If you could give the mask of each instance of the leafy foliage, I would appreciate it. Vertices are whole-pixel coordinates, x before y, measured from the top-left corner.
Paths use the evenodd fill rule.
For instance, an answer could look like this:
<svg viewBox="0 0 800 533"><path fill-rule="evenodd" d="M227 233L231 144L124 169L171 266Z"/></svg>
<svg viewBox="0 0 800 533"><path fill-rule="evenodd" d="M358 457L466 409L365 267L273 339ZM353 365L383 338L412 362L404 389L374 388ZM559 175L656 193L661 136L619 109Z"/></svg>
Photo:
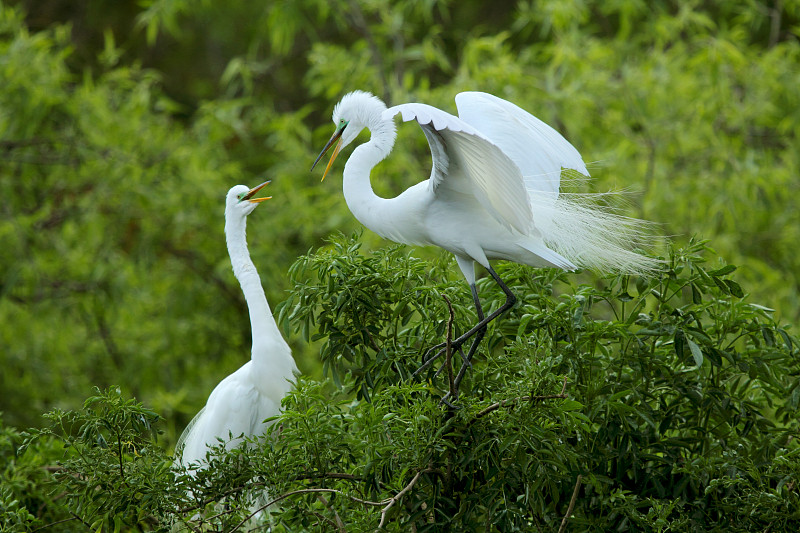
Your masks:
<svg viewBox="0 0 800 533"><path fill-rule="evenodd" d="M0 319L4 323L0 406L9 425L40 425L39 413L55 407L73 409L91 387L118 384L165 416L167 437L172 443L219 379L243 363L249 344L243 299L228 269L222 237L222 194L235 183L255 184L271 178L275 201L250 222L251 250L272 304L282 301L289 283L283 275L296 258L337 230L347 234L358 228L331 179L321 185L307 168L331 131L327 120L334 101L351 88L370 89L393 103L418 99L453 111L453 95L461 90L486 90L514 101L564 132L591 164L593 189L628 188L642 193L636 215L655 221L682 246L695 234L710 239L723 258L739 266L738 279L782 321L800 317L797 252L798 107L798 11L790 1L769 9L745 0L709 6L692 2L522 2L492 8L441 2L302 1L261 4L238 0L224 3L172 0L75 6L62 0L16 1L0 6L0 191L4 200L0 212ZM399 127L398 149L376 170L375 190L390 196L428 174L429 149L414 125ZM322 373L314 347L289 339L304 373ZM363 238L368 249L385 244L368 232ZM434 257L417 249L416 257Z"/></svg>
<svg viewBox="0 0 800 533"><path fill-rule="evenodd" d="M320 352L324 373L330 373L335 385L341 388L342 372L351 373L359 398L369 399L369 390L408 378L415 369L414 360L421 360L422 340L444 333L444 325L436 319L447 311L439 294L454 294L462 291L461 281L441 283L434 280L447 279L448 264L440 262L432 267L431 263L414 258L405 247L397 245L376 251L366 256L359 252L360 240L347 240L341 235L331 241L331 248L300 257L289 272L294 288L293 293L275 309L288 336L290 323L300 323L299 332L308 343L325 339ZM459 307L459 318L474 321L474 314Z"/></svg>
<svg viewBox="0 0 800 533"><path fill-rule="evenodd" d="M448 383L433 373L421 381L406 378L422 348L441 339L444 305L436 316L425 304L437 301L436 292L447 293L457 316L470 323L471 297L464 283L429 283L443 265L410 258L401 246L362 254L358 237L337 237L330 246L301 257L292 268L294 287L281 311L284 327L318 337L329 373L341 382L341 387L303 377L284 402L284 412L270 427L267 437L226 453L222 443L208 454L210 467L193 477L176 468L154 439L155 414L111 389L87 400L82 413L51 412L51 428L33 433L19 452L21 459L56 440L68 446L46 483L54 493L70 494L63 502L46 501L45 517L64 516L93 527L165 530L177 523L209 531L229 531L267 518L255 512L274 501L270 523L274 530L421 531L460 530L473 531L556 530L565 519L573 530L667 531L724 529L730 531L794 530L800 523L798 416L800 409L800 345L797 338L773 322L770 310L749 302L728 264L706 265L704 242L673 251L656 278L609 277L594 285L569 283L572 276L510 264L499 271L521 301L488 329L487 341L462 385L457 410L438 403ZM481 297L497 307L504 295L488 278L481 280ZM34 488L19 485L5 500L22 501ZM338 276L348 276L347 289L336 289ZM391 291L403 292L403 298L385 299ZM422 290L404 290L410 280ZM404 311L413 315L403 324Z"/></svg>
<svg viewBox="0 0 800 533"><path fill-rule="evenodd" d="M420 1L191 2L184 0L105 3L0 1L0 310L0 385L1 529L162 530L183 526L227 531L246 523L252 508L283 495L275 529L373 531L383 518L387 529L443 530L450 515L466 530L557 530L566 514L571 530L797 530L797 412L800 395L797 340L787 325L800 317L798 173L800 14L796 2L573 2L542 0L493 5ZM407 379L428 346L445 340L450 300L456 335L475 321L470 296L447 259L426 250L390 247L369 232L356 240L327 236L359 229L338 193L335 177L322 184L307 169L330 132L328 118L334 101L351 89L371 90L391 103L421 100L453 112L454 93L482 89L513 101L561 130L585 157L593 173L590 190L621 188L642 192L630 213L658 222L676 244L661 275L650 280L594 277L497 265L520 301L488 334L454 413L437 404L448 388L441 362L419 381ZM213 468L195 477L171 469L168 449L216 383L246 360L250 342L244 302L228 266L222 235L222 196L231 185L272 180L273 201L250 221L250 251L304 374L271 438L249 448L211 454ZM398 149L376 169L375 191L390 196L428 174L429 149L417 128L399 127ZM489 279L479 281L486 308L495 309L503 299ZM722 258L704 262L709 253L693 234L709 240ZM78 410L92 386L102 390Z"/></svg>

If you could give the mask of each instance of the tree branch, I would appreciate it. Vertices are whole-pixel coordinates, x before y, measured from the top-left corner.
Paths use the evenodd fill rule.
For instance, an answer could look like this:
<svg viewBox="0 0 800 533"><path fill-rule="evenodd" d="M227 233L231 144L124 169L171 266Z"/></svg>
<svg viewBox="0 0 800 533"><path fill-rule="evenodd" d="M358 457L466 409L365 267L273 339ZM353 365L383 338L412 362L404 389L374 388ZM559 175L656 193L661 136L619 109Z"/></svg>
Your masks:
<svg viewBox="0 0 800 533"><path fill-rule="evenodd" d="M336 526L340 533L347 533L343 522L338 514L330 505L327 499L321 494L317 494L316 496L319 501L334 515L335 519L335 523L329 519L321 515L320 515L323 519L332 523Z"/></svg>
<svg viewBox="0 0 800 533"><path fill-rule="evenodd" d="M418 472L406 486L401 491L391 498L381 512L381 519L378 526L378 529L383 528L387 514L390 508L406 493L415 485L421 475L421 474L430 472L434 469L427 468Z"/></svg>
<svg viewBox="0 0 800 533"><path fill-rule="evenodd" d="M67 522L76 520L80 520L76 515L71 517L67 518L38 527L36 529L30 530L34 533L44 529L50 528L57 525Z"/></svg>
<svg viewBox="0 0 800 533"><path fill-rule="evenodd" d="M445 301L447 305L449 313L446 329L446 342L445 363L448 375L449 389L449 395L455 402L456 398L455 385L452 364L452 329L454 318L454 312L450 301L446 295L442 294L442 297Z"/></svg>
<svg viewBox="0 0 800 533"><path fill-rule="evenodd" d="M382 506L387 504L391 500L383 500L379 502L374 502L358 498L347 494L337 489L317 488L311 488L309 489L301 489L289 492L279 496L267 503L261 506L247 516L239 523L233 527L230 531L235 531L242 527L245 523L257 514L272 505L291 496L299 494L324 493L334 493L358 503L370 506Z"/></svg>
<svg viewBox="0 0 800 533"><path fill-rule="evenodd" d="M565 392L567 380L566 376L563 381L562 390L560 394L544 395L526 395L500 401L493 404L478 412L475 416L467 425L468 428L479 419L503 407L512 407L521 402L528 401L533 402L551 399L565 399L568 397Z"/></svg>
<svg viewBox="0 0 800 533"><path fill-rule="evenodd" d="M578 475L576 483L574 489L567 511L564 516L561 523L558 533L564 533L566 529L569 517L572 514L577 497L580 489L582 476Z"/></svg>
<svg viewBox="0 0 800 533"><path fill-rule="evenodd" d="M322 479L322 478L337 479L352 480L359 481L362 479L356 475L343 473L330 472L328 473L311 474L301 475L296 476L291 480L299 481L299 480Z"/></svg>

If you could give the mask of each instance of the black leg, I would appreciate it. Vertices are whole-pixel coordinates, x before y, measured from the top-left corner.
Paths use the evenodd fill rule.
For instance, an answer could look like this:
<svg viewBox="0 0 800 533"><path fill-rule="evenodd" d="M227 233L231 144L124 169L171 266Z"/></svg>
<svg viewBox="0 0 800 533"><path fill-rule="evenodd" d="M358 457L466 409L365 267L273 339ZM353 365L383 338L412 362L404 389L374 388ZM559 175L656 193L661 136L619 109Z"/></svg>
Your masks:
<svg viewBox="0 0 800 533"><path fill-rule="evenodd" d="M486 331L486 326L476 334L475 339L467 355L466 361L455 378L455 390L457 391L460 384L466 372L467 367L470 366L471 359L478 345L485 335ZM508 310L516 303L516 298L513 293L499 277L493 269L489 268L489 272L504 292L506 295L507 299L503 306L496 311L492 316L496 317ZM479 315L483 315L478 302ZM475 293L476 303L477 301L477 296ZM486 323L491 321L492 317Z"/></svg>
<svg viewBox="0 0 800 533"><path fill-rule="evenodd" d="M458 347L458 352L460 353L462 362L462 368L465 366L470 366L470 361L482 339L485 335L486 329L485 327L478 331L467 355L465 355L461 346ZM470 286L479 321L484 320L485 316L478 296L477 289L475 284L470 284ZM442 367L434 375L435 379L443 371L444 367Z"/></svg>
<svg viewBox="0 0 800 533"><path fill-rule="evenodd" d="M487 329L485 326L476 332L475 337L469 350L465 358L462 351L462 367L458 375L463 375L465 367L470 366L472 358L478 346L484 337ZM477 292L476 286L472 283L471 288L473 299L476 309L479 322L484 320L485 316Z"/></svg>
<svg viewBox="0 0 800 533"><path fill-rule="evenodd" d="M503 305L487 317L483 317L483 312L477 296L477 290L473 287L473 295L479 315L479 322L469 330L451 343L453 349L459 348L468 339L479 332L482 332L476 339L479 343L481 338L482 339L488 324L513 306L516 302L516 298L514 294L500 278L492 268L488 266L487 270L506 295L506 300ZM427 351L423 359L423 363L412 375L412 377L417 375L433 363L433 361L444 353L445 342L433 347ZM477 343L474 341L466 357L466 363L459 372L456 383L460 383L469 361L477 347Z"/></svg>

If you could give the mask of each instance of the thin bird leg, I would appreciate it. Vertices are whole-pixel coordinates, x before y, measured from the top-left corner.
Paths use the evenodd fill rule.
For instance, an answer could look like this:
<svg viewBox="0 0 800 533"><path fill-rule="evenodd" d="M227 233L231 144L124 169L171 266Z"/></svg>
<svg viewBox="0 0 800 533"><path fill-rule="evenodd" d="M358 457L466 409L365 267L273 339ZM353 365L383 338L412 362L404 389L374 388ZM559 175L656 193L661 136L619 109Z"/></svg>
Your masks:
<svg viewBox="0 0 800 533"><path fill-rule="evenodd" d="M486 334L487 329L485 325L482 329L478 330L471 346L465 358L462 351L462 367L458 374L463 376L464 370L467 366L471 366L471 360L478 346ZM478 295L476 285L471 283L471 290L479 321L483 321L485 317Z"/></svg>
<svg viewBox="0 0 800 533"><path fill-rule="evenodd" d="M493 315L498 315L507 310L515 304L516 298L514 294L500 278L494 270L491 267L487 269L506 295L507 299L503 306L496 311ZM484 327L482 331L479 332L468 353L466 363L463 365L455 379L454 383L456 392L457 392L460 384L465 374L467 367L470 366L470 362L480 340L482 339L486 332L486 327Z"/></svg>
<svg viewBox="0 0 800 533"><path fill-rule="evenodd" d="M490 266L487 270L498 284L506 295L506 302L491 314L480 321L468 331L456 339L452 341L452 347L459 347L469 338L485 327L492 321L512 307L516 302L516 297ZM433 347L427 351L423 360L423 364L412 374L412 378L417 375L429 366L436 359L443 354L446 343L442 343ZM430 353L439 350L435 355L429 357ZM462 372L458 374L463 378Z"/></svg>

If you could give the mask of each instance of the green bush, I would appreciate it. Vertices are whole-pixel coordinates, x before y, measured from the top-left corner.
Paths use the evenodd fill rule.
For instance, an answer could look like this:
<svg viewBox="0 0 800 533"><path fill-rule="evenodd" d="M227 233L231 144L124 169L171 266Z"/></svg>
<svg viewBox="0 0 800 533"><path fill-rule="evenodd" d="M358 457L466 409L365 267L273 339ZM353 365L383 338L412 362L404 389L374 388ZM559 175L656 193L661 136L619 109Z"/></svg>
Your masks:
<svg viewBox="0 0 800 533"><path fill-rule="evenodd" d="M651 279L608 276L592 285L571 283L572 275L505 263L497 269L519 298L519 304L489 327L485 343L462 385L457 410L439 403L448 386L443 375L409 379L426 348L446 337L447 295L461 329L475 320L467 284L438 277L444 265L412 258L402 246L362 254L359 239L339 237L330 246L300 258L292 269L293 289L279 310L284 327L319 341L331 382L302 377L264 440L226 453L222 444L209 455L210 468L193 477L170 468L171 459L155 439L158 415L111 389L89 399L81 412L51 412L52 427L28 435L28 444L15 452L23 462L30 453L49 470L37 472L43 484L12 484L6 501L41 501L35 520L8 508L28 530L62 518L95 528L166 530L178 522L207 531L228 531L245 525L258 506L277 500L271 520L273 531L374 531L380 524L388 531L557 531L564 520L572 531L764 531L792 531L800 526L798 415L800 408L800 343L772 319L770 310L751 302L731 275L736 267L722 263L707 265L704 243L673 251L659 274ZM490 309L502 304L504 294L487 278L480 280L480 294ZM60 453L53 442L65 443Z"/></svg>

